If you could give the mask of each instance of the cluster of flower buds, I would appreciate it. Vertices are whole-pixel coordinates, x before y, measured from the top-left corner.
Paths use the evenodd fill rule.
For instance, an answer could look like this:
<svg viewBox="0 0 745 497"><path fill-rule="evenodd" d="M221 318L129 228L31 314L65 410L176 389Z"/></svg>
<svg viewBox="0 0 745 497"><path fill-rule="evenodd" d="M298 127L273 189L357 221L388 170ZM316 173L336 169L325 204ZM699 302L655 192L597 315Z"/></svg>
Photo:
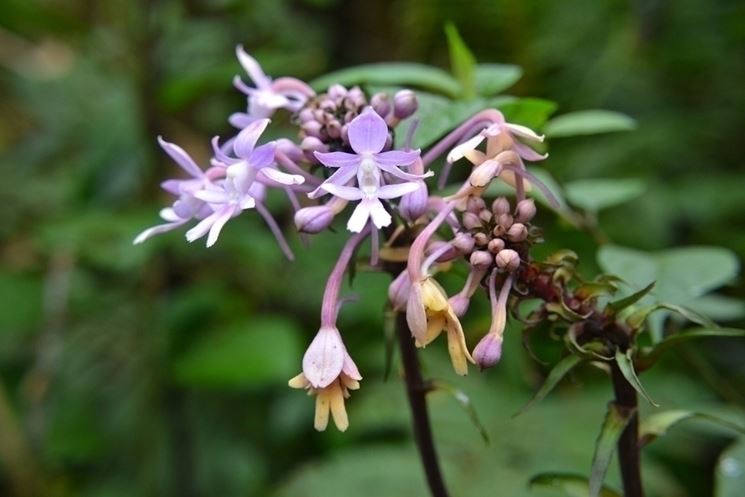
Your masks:
<svg viewBox="0 0 745 497"><path fill-rule="evenodd" d="M265 75L258 63L238 46L237 57L252 80L252 87L236 77L233 84L248 97L246 112L233 113L229 120L240 132L220 145L217 136L212 140L213 156L206 168L199 167L181 147L161 140L161 146L185 171L189 178L168 180L161 186L175 197L172 206L160 211L165 223L143 231L134 242L195 222L185 235L190 242L207 234L207 246L214 245L227 221L247 210L259 212L290 259L293 255L281 229L264 204L267 189L274 188L284 191L295 213L295 224L299 232L318 233L326 230L351 202L354 207L345 225L351 233L325 285L319 330L304 356L302 373L291 380L290 385L316 395L316 429L325 430L330 414L340 431L348 428L345 400L362 378L344 343L336 321L344 299L340 296L341 285L358 247L367 239L371 245L370 264L377 268L381 233L385 236L384 247L399 247L407 255L406 268L392 282L388 295L395 310L405 313L416 346L425 347L445 330L453 367L458 374L467 374L469 361L488 368L499 360L510 292L529 257L529 249L539 238L538 230L530 225L537 208L524 194L536 186L550 199L550 192L526 168L524 162L546 158L525 144L543 139L527 128L506 122L499 110L489 109L474 115L424 153L410 147L414 126L410 126L405 146L396 150L394 134L401 121L413 115L419 106L414 91L400 90L391 97L382 93L367 95L361 88L333 85L319 96L303 81L286 77L273 80ZM460 321L477 289L484 288L492 304L492 327L470 354ZM426 168L443 155L448 157L439 182L445 184L451 164L465 157L473 166L469 178L451 197L432 196L425 180L434 174ZM450 298L433 277L443 264L460 260L469 266L469 274L462 290ZM272 115L279 110L288 110L299 129L300 144L288 138L259 143ZM516 205L501 197L488 204L482 197L495 178L515 187Z"/></svg>

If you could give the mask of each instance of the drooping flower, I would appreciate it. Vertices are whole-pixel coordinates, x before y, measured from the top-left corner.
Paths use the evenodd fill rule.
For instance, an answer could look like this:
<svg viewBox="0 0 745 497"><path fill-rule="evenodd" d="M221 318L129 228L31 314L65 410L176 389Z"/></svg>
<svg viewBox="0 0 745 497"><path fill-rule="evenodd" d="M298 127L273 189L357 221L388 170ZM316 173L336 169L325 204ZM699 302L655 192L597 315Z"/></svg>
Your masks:
<svg viewBox="0 0 745 497"><path fill-rule="evenodd" d="M285 77L273 80L265 74L256 60L252 57L239 45L235 49L239 61L255 86L253 87L247 85L236 75L233 81L235 87L248 96L248 108L246 113L234 113L229 120L236 127L243 128L255 120L269 117L278 109L282 108L295 112L301 108L307 100L316 93L305 83L297 79Z"/></svg>
<svg viewBox="0 0 745 497"><path fill-rule="evenodd" d="M293 378L289 382L289 387L307 389L309 393L316 395L316 408L314 426L316 430L321 431L326 429L330 413L339 431L345 431L348 427L348 419L345 406L345 399L350 396L350 390L358 390L359 382L362 378L354 362L348 353L337 328L332 326L322 326L306 351L303 360L303 372Z"/></svg>
<svg viewBox="0 0 745 497"><path fill-rule="evenodd" d="M491 323L489 331L479 342L475 348L473 354L477 364L482 370L493 366L501 359L503 336L506 324L507 314L507 300L512 287L513 275L507 275L497 296L496 279L497 271L493 271L489 279L489 291L491 306Z"/></svg>
<svg viewBox="0 0 745 497"><path fill-rule="evenodd" d="M337 152L321 153L316 151L315 155L323 165L338 169L315 190L308 195L313 199L328 193L347 200L360 200L346 227L353 232L360 232L370 218L378 229L390 224L391 218L380 200L396 198L419 189L419 184L415 182L432 174L419 175L407 173L398 168L412 165L419 158L420 150L404 151L395 150L382 152L388 136L388 128L384 121L371 107L367 108L349 124L348 135L351 148L356 153ZM383 172L405 181L402 183L384 184ZM355 179L358 186L348 186Z"/></svg>

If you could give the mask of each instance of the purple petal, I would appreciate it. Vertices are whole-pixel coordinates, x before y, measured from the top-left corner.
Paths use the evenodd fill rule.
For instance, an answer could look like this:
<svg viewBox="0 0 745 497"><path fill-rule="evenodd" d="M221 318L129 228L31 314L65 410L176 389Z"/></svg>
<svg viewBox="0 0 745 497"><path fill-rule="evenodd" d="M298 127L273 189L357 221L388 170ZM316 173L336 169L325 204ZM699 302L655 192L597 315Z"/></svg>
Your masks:
<svg viewBox="0 0 745 497"><path fill-rule="evenodd" d="M347 200L359 200L363 198L363 194L358 188L346 186L343 186L331 183L323 183L320 187L333 195L341 198Z"/></svg>
<svg viewBox="0 0 745 497"><path fill-rule="evenodd" d="M247 159L253 150L256 143L269 123L269 119L260 119L251 123L238 134L233 144L233 148L236 155L243 159Z"/></svg>
<svg viewBox="0 0 745 497"><path fill-rule="evenodd" d="M342 371L350 378L357 381L362 380L362 378L356 365L348 353L345 356L344 363Z"/></svg>
<svg viewBox="0 0 745 497"><path fill-rule="evenodd" d="M406 182L408 183L393 184L382 186L378 188L377 197L383 199L389 199L396 198L415 191L419 189L419 184L412 182Z"/></svg>
<svg viewBox="0 0 745 497"><path fill-rule="evenodd" d="M164 190L172 194L176 195L180 195L181 193L180 187L183 180L171 179L162 182L160 186Z"/></svg>
<svg viewBox="0 0 745 497"><path fill-rule="evenodd" d="M192 242L200 238L206 234L219 216L222 210L213 212L213 213L201 221L195 226L186 232L186 238L188 242Z"/></svg>
<svg viewBox="0 0 745 497"><path fill-rule="evenodd" d="M344 167L355 166L359 164L361 160L360 155L341 152L332 152L326 153L318 152L314 152L315 157L323 164L328 167Z"/></svg>
<svg viewBox="0 0 745 497"><path fill-rule="evenodd" d="M547 158L549 154L540 154L534 150L530 147L515 140L514 143L514 147L516 151L523 159L534 162L543 160Z"/></svg>
<svg viewBox="0 0 745 497"><path fill-rule="evenodd" d="M388 173L398 178L408 181L420 180L431 176L435 173L429 171L422 175L411 174L406 172L402 171L396 167L382 164L378 164L379 168Z"/></svg>
<svg viewBox="0 0 745 497"><path fill-rule="evenodd" d="M296 185L303 184L305 180L302 176L284 173L276 169L267 167L261 170L261 172L265 177L274 182L286 185Z"/></svg>
<svg viewBox="0 0 745 497"><path fill-rule="evenodd" d="M303 372L306 378L314 388L324 388L338 378L344 365L346 351L339 332L335 328L325 327L320 329L316 336L306 351L303 358Z"/></svg>
<svg viewBox="0 0 745 497"><path fill-rule="evenodd" d="M161 146L168 155L188 173L193 177L198 178L202 177L203 173L202 171L185 151L177 145L165 141L159 135L158 141Z"/></svg>
<svg viewBox="0 0 745 497"><path fill-rule="evenodd" d="M228 201L228 197L227 193L223 190L202 190L195 192L193 196L198 199L210 203L214 203L216 204L225 203Z"/></svg>
<svg viewBox="0 0 745 497"><path fill-rule="evenodd" d="M236 55L241 65L257 87L261 89L269 87L271 80L265 74L256 60L245 52L242 46L238 45L236 48Z"/></svg>
<svg viewBox="0 0 745 497"><path fill-rule="evenodd" d="M188 220L180 220L182 221L168 223L154 226L145 230L141 233L134 239L133 244L140 244L155 235L164 233L175 229L183 225Z"/></svg>
<svg viewBox="0 0 745 497"><path fill-rule="evenodd" d="M272 141L256 148L251 152L247 159L250 165L257 170L269 166L274 162L275 156L276 143Z"/></svg>
<svg viewBox="0 0 745 497"><path fill-rule="evenodd" d="M228 118L228 122L234 127L239 129L243 129L256 119L247 113L238 112L231 114Z"/></svg>
<svg viewBox="0 0 745 497"><path fill-rule="evenodd" d="M221 210L215 220L210 229L206 245L209 249L217 240L222 229L226 223L236 212L235 207L231 206L225 208Z"/></svg>
<svg viewBox="0 0 745 497"><path fill-rule="evenodd" d="M394 150L375 154L375 161L379 164L383 164L391 166L409 166L420 156L420 151L419 149L411 151L402 151Z"/></svg>
<svg viewBox="0 0 745 497"><path fill-rule="evenodd" d="M349 124L348 133L349 142L354 151L358 153L378 153L383 149L388 135L388 128L385 122L369 105L364 111Z"/></svg>
<svg viewBox="0 0 745 497"><path fill-rule="evenodd" d="M356 167L341 167L325 181L324 184L334 184L342 186L346 186L346 183L356 175L357 171ZM321 185L312 192L308 193L308 197L313 199L321 196L328 192L323 190Z"/></svg>

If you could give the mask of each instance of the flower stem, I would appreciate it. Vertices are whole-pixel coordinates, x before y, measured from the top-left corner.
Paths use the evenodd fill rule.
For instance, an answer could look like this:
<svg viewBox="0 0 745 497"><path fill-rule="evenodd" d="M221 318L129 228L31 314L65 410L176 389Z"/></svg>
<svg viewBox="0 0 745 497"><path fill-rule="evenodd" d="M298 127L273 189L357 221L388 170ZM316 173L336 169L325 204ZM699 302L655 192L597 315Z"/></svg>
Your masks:
<svg viewBox="0 0 745 497"><path fill-rule="evenodd" d="M639 422L638 413L638 396L636 391L630 383L624 377L617 364L611 363L611 376L617 405L632 409L634 413L622 433L617 445L618 456L624 490L623 497L644 497L641 479L640 466L640 449L638 431Z"/></svg>
<svg viewBox="0 0 745 497"><path fill-rule="evenodd" d="M422 377L416 350L404 313L399 313L396 318L396 327L402 359L409 403L412 415L412 422L415 441L417 445L427 481L432 497L448 497L448 493L443 479L433 438L430 420L426 403L426 394L429 389Z"/></svg>

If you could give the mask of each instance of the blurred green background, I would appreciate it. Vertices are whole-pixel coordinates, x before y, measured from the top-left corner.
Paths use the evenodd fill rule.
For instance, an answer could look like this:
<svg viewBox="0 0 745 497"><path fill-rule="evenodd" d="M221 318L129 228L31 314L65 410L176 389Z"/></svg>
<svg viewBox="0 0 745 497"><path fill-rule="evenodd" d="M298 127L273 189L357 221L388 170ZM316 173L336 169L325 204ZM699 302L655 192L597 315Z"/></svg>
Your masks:
<svg viewBox="0 0 745 497"><path fill-rule="evenodd" d="M203 160L209 156L209 137L231 135L226 116L245 107L245 98L230 86L232 75L241 73L233 48L241 42L271 74L311 78L348 65L387 60L421 61L448 69L448 52L442 24L452 19L479 61L522 65L525 76L507 93L557 101L559 113L594 108L618 110L638 119L635 132L551 140L547 168L560 183L587 178L638 178L645 191L632 202L600 212L600 228L615 244L647 250L689 245L720 245L745 255L745 3L737 0L649 0L482 1L188 0L181 1L3 0L0 10L0 316L0 495L58 497L181 496L425 496L426 489L410 434L403 387L396 374L384 383L383 311L387 281L383 275L361 273L353 285L361 301L345 308L339 325L366 380L348 403L352 425L346 434L312 431L313 401L285 385L299 370L303 350L317 329L321 289L343 239L342 232L323 234L306 250L293 238L299 261L287 265L258 216L246 215L228 225L215 248L187 244L178 231L133 248L133 236L153 223L164 198L157 185L177 170L154 141L159 134ZM509 416L532 395L546 370L522 351L518 328L509 331L503 363L488 372L454 379L441 343L426 349L425 371L467 392L492 440L487 446L453 397L438 393L431 397L435 428L453 496L561 495L525 487L530 476L539 471L587 472L610 389L602 373L584 369L537 407L515 420ZM652 496L742 496L745 457L742 443L717 462L734 435L703 423L680 426L644 451L644 473ZM713 339L670 355L645 380L655 399L666 407L707 409L745 420L745 343ZM568 246L580 253L588 276L596 272L594 239L543 212L537 221L548 228L544 253ZM733 326L743 325L743 281L741 276L721 290L716 315ZM465 323L471 347L488 325L484 306L475 306ZM277 201L280 221L291 225L291 213ZM614 466L609 483L619 483Z"/></svg>

